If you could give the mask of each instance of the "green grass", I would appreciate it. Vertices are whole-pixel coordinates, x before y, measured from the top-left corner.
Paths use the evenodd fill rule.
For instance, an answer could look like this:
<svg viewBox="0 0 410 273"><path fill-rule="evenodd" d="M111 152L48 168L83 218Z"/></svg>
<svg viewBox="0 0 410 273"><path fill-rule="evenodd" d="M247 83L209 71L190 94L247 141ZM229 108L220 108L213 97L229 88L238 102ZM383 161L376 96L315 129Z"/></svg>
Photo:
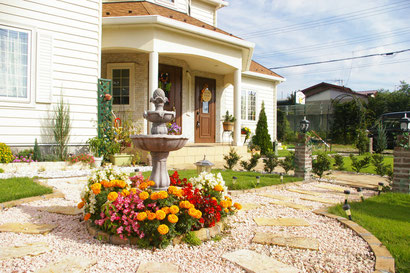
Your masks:
<svg viewBox="0 0 410 273"><path fill-rule="evenodd" d="M369 231L381 241L388 249L395 259L397 273L410 273L410 194L386 193L365 200L364 202L355 202L350 204L353 221L354 221ZM346 217L341 204L333 207L329 208L329 212L341 216Z"/></svg>
<svg viewBox="0 0 410 273"><path fill-rule="evenodd" d="M288 150L278 150L278 157L285 157L289 155L290 155L290 151Z"/></svg>
<svg viewBox="0 0 410 273"><path fill-rule="evenodd" d="M226 185L230 189L247 189L256 188L256 176L260 176L260 183L257 187L261 187L273 185L280 184L280 176L273 174L262 174L255 172L243 172L228 170L214 169L211 173L221 173ZM197 176L196 170L178 170L181 179L184 178L188 179L192 177ZM303 180L302 178L298 178L290 176L283 176L284 183L299 181ZM232 185L232 179L233 175L237 177L236 185ZM148 178L152 172L143 172L144 177ZM175 171L169 171L170 176Z"/></svg>
<svg viewBox="0 0 410 273"><path fill-rule="evenodd" d="M343 158L344 164L344 170L347 171L354 172L351 165L352 163L350 157L345 157ZM365 173L376 174L374 165L371 162L367 168L365 168L361 169L360 173ZM384 156L384 164L390 165L392 169L393 167L393 156ZM360 159L361 160L367 155L361 155L357 157ZM333 157L332 160L332 167L334 163Z"/></svg>
<svg viewBox="0 0 410 273"><path fill-rule="evenodd" d="M28 197L37 196L45 194L52 193L52 189L41 185L34 182L32 178L22 177L23 178L18 178L0 179L0 203L19 199Z"/></svg>

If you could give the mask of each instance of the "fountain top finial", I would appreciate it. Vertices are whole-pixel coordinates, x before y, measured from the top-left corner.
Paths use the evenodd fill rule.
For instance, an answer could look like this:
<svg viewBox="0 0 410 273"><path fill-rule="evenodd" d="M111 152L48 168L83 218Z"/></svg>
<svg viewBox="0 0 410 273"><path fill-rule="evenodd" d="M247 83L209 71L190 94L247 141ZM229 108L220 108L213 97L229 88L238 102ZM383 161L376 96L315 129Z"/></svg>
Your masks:
<svg viewBox="0 0 410 273"><path fill-rule="evenodd" d="M157 88L153 93L153 97L151 99L150 97L150 102L154 103L155 107L155 110L158 111L158 110L162 111L163 109L164 104L169 101L165 94L165 93L161 88Z"/></svg>

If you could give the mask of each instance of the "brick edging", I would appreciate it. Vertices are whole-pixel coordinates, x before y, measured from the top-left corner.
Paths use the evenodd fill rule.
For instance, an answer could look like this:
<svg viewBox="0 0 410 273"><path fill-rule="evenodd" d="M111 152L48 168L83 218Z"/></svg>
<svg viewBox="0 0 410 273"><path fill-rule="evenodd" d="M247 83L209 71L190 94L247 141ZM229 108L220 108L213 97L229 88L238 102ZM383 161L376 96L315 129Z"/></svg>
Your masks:
<svg viewBox="0 0 410 273"><path fill-rule="evenodd" d="M52 192L53 193L36 196L29 197L0 203L0 210L4 210L4 209L13 207L26 203L42 200L46 200L54 198L65 198L64 194L59 191L55 188L48 185L42 183L38 180L37 179L33 179L33 181L39 184L52 189L54 191Z"/></svg>
<svg viewBox="0 0 410 273"><path fill-rule="evenodd" d="M375 267L374 273L395 273L394 259L386 247L373 235L368 231L356 223L343 217L332 214L327 212L327 208L323 208L313 211L313 213L327 217L335 219L358 234L362 238L367 242L370 247L376 258Z"/></svg>

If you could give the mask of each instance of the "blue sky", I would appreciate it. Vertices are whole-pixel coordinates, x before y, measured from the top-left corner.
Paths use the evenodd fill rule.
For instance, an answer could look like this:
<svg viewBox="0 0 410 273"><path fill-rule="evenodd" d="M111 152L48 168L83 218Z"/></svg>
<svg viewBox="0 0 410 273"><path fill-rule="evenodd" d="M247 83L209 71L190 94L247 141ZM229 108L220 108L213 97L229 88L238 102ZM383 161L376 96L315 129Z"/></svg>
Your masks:
<svg viewBox="0 0 410 273"><path fill-rule="evenodd" d="M228 6L218 11L218 27L244 39L256 43L253 59L269 68L290 65L388 52L397 51L410 48L410 0L313 0L309 1L303 0L230 0ZM278 99L285 98L290 92L303 89L324 81L334 84L342 84L357 91L384 89L394 90L402 79L410 83L410 51L390 56L382 56L345 61L333 63L272 70L286 78L286 81L278 86Z"/></svg>

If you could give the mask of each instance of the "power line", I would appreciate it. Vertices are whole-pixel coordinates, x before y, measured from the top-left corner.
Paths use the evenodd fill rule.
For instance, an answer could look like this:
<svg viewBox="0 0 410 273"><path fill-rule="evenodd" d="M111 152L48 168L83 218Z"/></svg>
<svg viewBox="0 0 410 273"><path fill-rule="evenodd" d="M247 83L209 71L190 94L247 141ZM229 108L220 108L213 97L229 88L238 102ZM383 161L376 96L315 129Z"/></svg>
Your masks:
<svg viewBox="0 0 410 273"><path fill-rule="evenodd" d="M280 69L287 68L304 66L320 64L326 63L330 63L348 60L352 60L356 59L367 58L377 56L390 56L394 54L397 54L405 52L410 51L410 47L409 49L406 49L398 51L381 53L365 55L361 56L344 58L338 59L334 59L325 61L321 61L308 63L293 65L283 66L268 68L271 69Z"/></svg>

